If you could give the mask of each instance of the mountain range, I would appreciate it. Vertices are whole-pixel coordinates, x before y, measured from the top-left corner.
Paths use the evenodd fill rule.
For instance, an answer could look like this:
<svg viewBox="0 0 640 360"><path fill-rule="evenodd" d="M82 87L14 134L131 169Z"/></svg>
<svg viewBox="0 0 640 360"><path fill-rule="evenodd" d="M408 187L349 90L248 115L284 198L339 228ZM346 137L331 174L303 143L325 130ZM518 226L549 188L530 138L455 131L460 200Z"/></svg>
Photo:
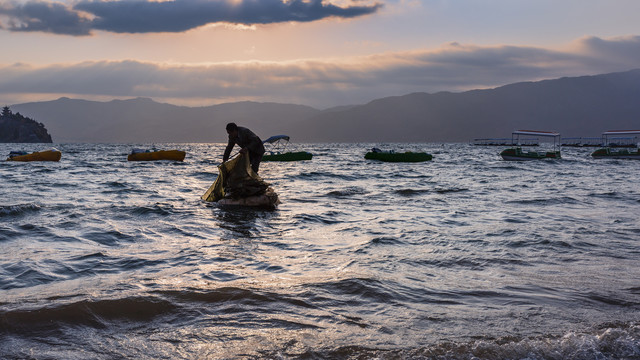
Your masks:
<svg viewBox="0 0 640 360"><path fill-rule="evenodd" d="M513 130L522 129L556 131L567 137L597 137L605 130L620 129L640 129L640 69L624 72L519 83L488 89L461 92L415 93L378 99L362 105L345 106L321 110L302 105L272 103L240 102L201 107L190 107L159 103L147 98L101 102L64 98L52 101L17 104L10 107L44 123L55 142L153 143L158 142L226 142L225 123L232 122L250 128L264 139L272 135L289 134L294 142L411 142L468 141L474 138L497 137L509 137Z"/></svg>

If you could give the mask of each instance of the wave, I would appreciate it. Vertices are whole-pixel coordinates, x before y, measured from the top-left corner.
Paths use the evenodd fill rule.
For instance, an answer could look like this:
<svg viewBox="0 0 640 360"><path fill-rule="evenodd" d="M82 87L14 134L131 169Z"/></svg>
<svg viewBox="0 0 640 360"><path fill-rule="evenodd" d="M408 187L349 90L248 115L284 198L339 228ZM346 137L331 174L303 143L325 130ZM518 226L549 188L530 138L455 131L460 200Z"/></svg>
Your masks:
<svg viewBox="0 0 640 360"><path fill-rule="evenodd" d="M389 174L387 174L387 178L410 179L415 181L423 179L432 179L434 175L428 174L423 174L419 172L413 171L408 171L404 172L393 172ZM381 175L377 178L385 178L385 174L379 174Z"/></svg>
<svg viewBox="0 0 640 360"><path fill-rule="evenodd" d="M527 248L529 247L545 249L555 249L559 251L567 252L577 247L573 244L562 240L552 240L538 236L533 237L528 239L524 239L506 240L502 242L506 247L515 248Z"/></svg>
<svg viewBox="0 0 640 360"><path fill-rule="evenodd" d="M351 175L332 172L311 171L313 172L307 172L298 174L292 177L293 179L308 180L310 179L317 180L325 178L328 179L335 179L347 181L355 181L360 180L360 177L355 175Z"/></svg>
<svg viewBox="0 0 640 360"><path fill-rule="evenodd" d="M131 209L130 212L133 215L139 216L150 215L157 215L166 216L175 213L173 205L169 204L156 203L152 206L138 206Z"/></svg>
<svg viewBox="0 0 640 360"><path fill-rule="evenodd" d="M297 222L303 225L307 223L315 223L326 224L326 225L342 223L343 221L336 218L340 215L344 215L343 213L337 212L329 212L325 214L298 214L293 217Z"/></svg>
<svg viewBox="0 0 640 360"><path fill-rule="evenodd" d="M332 337L330 323L353 326L365 336L384 331L368 316L361 318L357 313L326 310L344 304L368 304L371 300L397 307L403 298L422 303L427 301L444 305L459 305L456 300L465 296L475 298L505 296L491 291L450 292L391 285L379 280L366 278L351 278L342 280L307 285L298 295L233 287L224 287L208 290L156 290L148 294L120 298L75 300L63 297L43 299L50 302L39 307L29 304L19 309L0 302L0 357L20 357L22 347L6 346L3 338L19 341L31 348L50 350L61 346L80 346L87 357L97 356L114 357L112 346L122 345L134 338L155 339L144 347L147 352L142 357L133 349L119 348L118 357L159 358L198 358L202 347L225 338L249 349L238 349L224 357L310 359L338 358L343 359L526 359L639 359L640 324L634 323L605 323L589 330L566 330L558 335L549 333L535 336L514 335L498 337L479 334L470 340L459 339L430 341L410 339L406 342L392 336L387 344L382 340L363 345L353 336L340 340ZM252 333L275 337L269 343L251 342ZM449 321L433 313L427 318L438 326ZM86 255L90 258L103 258L103 253ZM193 347L173 346L183 344L186 339ZM221 355L215 351L209 354L216 359ZM317 336L321 341L308 341Z"/></svg>
<svg viewBox="0 0 640 360"><path fill-rule="evenodd" d="M55 287L56 283L90 277L102 274L126 273L143 269L153 272L155 266L166 264L167 260L157 260L135 257L110 257L101 252L97 252L84 255L79 255L60 261L51 260L45 261L30 261L24 260L9 264L0 264L0 268L3 275L0 279L0 289L5 290L20 288L27 288L50 283Z"/></svg>
<svg viewBox="0 0 640 360"><path fill-rule="evenodd" d="M525 338L510 336L494 339L486 339L463 343L447 342L422 347L403 349L379 349L361 346L345 346L328 349L310 349L302 353L288 354L290 358L328 358L351 359L398 359L469 360L536 359L556 359L571 360L594 359L608 360L621 359L640 359L640 325L633 324L613 324L591 332L569 332L561 336L544 335L531 338Z"/></svg>
<svg viewBox="0 0 640 360"><path fill-rule="evenodd" d="M401 240L394 237L376 237L360 245L355 251L355 253L366 253L380 247L391 246L389 247L397 246L401 246L407 244Z"/></svg>
<svg viewBox="0 0 640 360"><path fill-rule="evenodd" d="M459 269L482 270L486 268L489 261L485 259L461 258L450 258L446 259L432 259L410 260L402 260L401 262L411 265L430 268L445 269Z"/></svg>
<svg viewBox="0 0 640 360"><path fill-rule="evenodd" d="M551 205L577 204L581 204L582 202L575 198L568 196L561 196L563 197L551 198L540 198L528 199L514 200L505 202L511 204L532 205L540 205L544 206Z"/></svg>
<svg viewBox="0 0 640 360"><path fill-rule="evenodd" d="M42 206L32 203L27 204L9 205L0 205L0 218L2 217L19 216L40 211Z"/></svg>
<svg viewBox="0 0 640 360"><path fill-rule="evenodd" d="M111 196L115 195L134 194L155 194L157 191L150 189L138 188L134 188L127 186L119 186L109 185L109 189L102 190L101 193Z"/></svg>
<svg viewBox="0 0 640 360"><path fill-rule="evenodd" d="M46 167L42 168L40 168L33 171L34 173L39 174L43 174L54 173L58 170L56 170Z"/></svg>
<svg viewBox="0 0 640 360"><path fill-rule="evenodd" d="M8 266L3 266L3 271L4 276L0 279L0 290L6 290L29 287L52 282L63 279L63 277L38 270L34 263L28 265L21 262Z"/></svg>
<svg viewBox="0 0 640 360"><path fill-rule="evenodd" d="M443 188L435 189L435 192L442 194L451 193L468 191L470 189L464 188L457 188L453 187L455 188Z"/></svg>
<svg viewBox="0 0 640 360"><path fill-rule="evenodd" d="M612 198L616 199L621 198L621 196L622 194L617 193L619 192L614 191L610 191L608 192L596 192L588 194L589 197L606 198Z"/></svg>
<svg viewBox="0 0 640 360"><path fill-rule="evenodd" d="M280 296L276 294L264 293L259 292L248 289L233 287L221 287L211 291L177 290L163 290L155 291L154 294L159 294L184 302L219 303L226 303L230 301L238 303L251 303L255 304L262 303L270 303L278 301Z"/></svg>
<svg viewBox="0 0 640 360"><path fill-rule="evenodd" d="M332 298L343 298L345 295L352 300L348 300L353 304L358 303L392 303L402 298L402 296L394 290L388 289L385 283L379 280L366 278L349 278L340 280L308 285L310 287L322 291Z"/></svg>
<svg viewBox="0 0 640 360"><path fill-rule="evenodd" d="M95 231L84 233L82 236L84 239L99 243L103 245L114 246L119 244L124 241L127 242L133 242L137 239L135 237L119 231L117 230L112 230L108 231Z"/></svg>
<svg viewBox="0 0 640 360"><path fill-rule="evenodd" d="M141 296L118 299L94 300L84 300L72 303L35 309L13 310L0 310L0 334L23 334L31 336L38 333L45 332L59 331L65 324L73 326L81 325L100 328L107 327L110 320L133 321L148 321L158 316L176 311L177 306L166 300L159 299L155 297L147 297Z"/></svg>
<svg viewBox="0 0 640 360"><path fill-rule="evenodd" d="M121 182L117 181L110 181L105 183L108 187L119 188L126 188L129 187L125 184Z"/></svg>
<svg viewBox="0 0 640 360"><path fill-rule="evenodd" d="M21 235L21 233L13 230L7 227L1 226L0 224L0 241L7 241L15 238Z"/></svg>
<svg viewBox="0 0 640 360"><path fill-rule="evenodd" d="M375 246L384 245L395 245L393 246L401 245L405 244L405 242L396 238L392 237L377 237L372 239L372 240L368 243Z"/></svg>
<svg viewBox="0 0 640 360"><path fill-rule="evenodd" d="M39 187L41 186L43 189L56 188L62 188L60 189L69 188L76 188L77 184L69 182L65 182L59 181L54 183L42 182L40 184L40 182L33 184Z"/></svg>
<svg viewBox="0 0 640 360"><path fill-rule="evenodd" d="M331 191L326 196L338 198L350 197L356 195L363 195L368 193L368 191L362 188L358 187L349 187L351 188L346 188L341 190L337 190Z"/></svg>
<svg viewBox="0 0 640 360"><path fill-rule="evenodd" d="M213 183L217 179L218 173L217 171L206 171L198 170L200 171L195 171L188 175L191 177L203 180L211 181Z"/></svg>
<svg viewBox="0 0 640 360"><path fill-rule="evenodd" d="M408 197L428 193L429 193L433 190L427 189L398 189L400 190L396 190L393 192L399 195Z"/></svg>
<svg viewBox="0 0 640 360"><path fill-rule="evenodd" d="M303 203L319 203L319 201L315 199L308 199L300 197L301 198L290 198L286 199L290 202Z"/></svg>

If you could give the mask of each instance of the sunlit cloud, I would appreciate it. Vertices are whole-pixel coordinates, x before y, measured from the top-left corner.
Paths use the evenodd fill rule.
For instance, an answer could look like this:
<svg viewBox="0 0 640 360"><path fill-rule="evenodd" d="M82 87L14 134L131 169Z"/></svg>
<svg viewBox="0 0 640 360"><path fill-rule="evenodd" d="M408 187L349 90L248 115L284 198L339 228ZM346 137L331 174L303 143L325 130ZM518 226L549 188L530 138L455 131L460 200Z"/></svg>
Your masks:
<svg viewBox="0 0 640 360"><path fill-rule="evenodd" d="M306 60L279 62L256 61L201 64L154 63L135 61L104 61L54 65L38 67L22 64L0 66L0 97L7 99L25 99L35 93L54 98L63 94L88 99L147 97L176 104L193 105L204 105L243 100L305 104L322 108L331 106L363 103L381 97L420 92L458 91L499 86L515 82L623 71L640 67L640 36L606 39L590 37L578 40L563 49L551 49L516 46L480 46L451 43L439 49L381 54L371 56L340 59Z"/></svg>
<svg viewBox="0 0 640 360"><path fill-rule="evenodd" d="M203 26L203 28L221 28L234 30L245 31L256 31L258 26L254 25L235 24L229 23L211 23L213 24L208 24Z"/></svg>
<svg viewBox="0 0 640 360"><path fill-rule="evenodd" d="M225 23L247 26L287 22L311 22L333 17L340 18L353 18L375 13L383 6L379 3L345 0L338 5L321 0L131 0L81 0L70 2L39 0L24 1L10 0L0 4L0 26L6 30L19 32L42 32L69 35L88 35L95 30L99 30L116 33L146 33L183 32L210 24Z"/></svg>

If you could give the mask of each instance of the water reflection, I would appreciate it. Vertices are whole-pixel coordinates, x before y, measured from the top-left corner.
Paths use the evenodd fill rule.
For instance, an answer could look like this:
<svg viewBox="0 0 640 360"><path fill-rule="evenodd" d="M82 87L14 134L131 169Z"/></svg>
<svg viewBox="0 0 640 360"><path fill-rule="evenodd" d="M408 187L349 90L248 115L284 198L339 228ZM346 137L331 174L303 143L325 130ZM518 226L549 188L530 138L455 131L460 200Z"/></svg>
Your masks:
<svg viewBox="0 0 640 360"><path fill-rule="evenodd" d="M212 208L212 213L216 220L216 225L220 228L225 230L221 235L221 240L254 239L262 237L262 231L268 224L272 220L278 218L279 214L279 210L267 209L257 209L244 207L230 206L221 206Z"/></svg>

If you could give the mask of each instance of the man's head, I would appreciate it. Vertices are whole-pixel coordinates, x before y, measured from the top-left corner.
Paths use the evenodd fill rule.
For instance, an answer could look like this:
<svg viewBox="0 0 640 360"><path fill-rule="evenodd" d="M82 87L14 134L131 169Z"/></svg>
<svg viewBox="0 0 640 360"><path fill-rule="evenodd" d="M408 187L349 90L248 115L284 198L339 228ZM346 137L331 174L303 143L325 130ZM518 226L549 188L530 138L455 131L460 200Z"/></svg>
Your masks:
<svg viewBox="0 0 640 360"><path fill-rule="evenodd" d="M235 123L231 122L226 125L226 129L227 133L231 136L237 136L238 128L238 127Z"/></svg>

